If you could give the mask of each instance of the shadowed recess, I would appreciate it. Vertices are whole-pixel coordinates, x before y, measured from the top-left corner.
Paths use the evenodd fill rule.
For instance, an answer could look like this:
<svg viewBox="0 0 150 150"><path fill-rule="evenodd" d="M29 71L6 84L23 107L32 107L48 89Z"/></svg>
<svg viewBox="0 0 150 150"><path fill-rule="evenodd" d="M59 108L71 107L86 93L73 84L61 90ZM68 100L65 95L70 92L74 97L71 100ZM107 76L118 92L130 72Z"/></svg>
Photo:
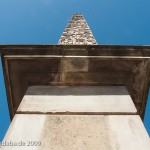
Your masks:
<svg viewBox="0 0 150 150"><path fill-rule="evenodd" d="M103 87L99 86L33 86L29 87L26 93L26 95L129 95L129 94L125 87L119 86L114 86L112 89L112 86L107 86Z"/></svg>

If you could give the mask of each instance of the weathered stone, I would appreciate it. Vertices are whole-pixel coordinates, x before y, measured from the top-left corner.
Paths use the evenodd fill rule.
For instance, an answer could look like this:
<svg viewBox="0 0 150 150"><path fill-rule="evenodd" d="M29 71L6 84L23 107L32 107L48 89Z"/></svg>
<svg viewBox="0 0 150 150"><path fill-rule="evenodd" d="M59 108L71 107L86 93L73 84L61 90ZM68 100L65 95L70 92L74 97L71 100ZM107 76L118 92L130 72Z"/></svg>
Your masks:
<svg viewBox="0 0 150 150"><path fill-rule="evenodd" d="M23 98L21 103L18 108L17 113L27 113L25 114L31 113L54 114L52 113L59 114L87 114L91 115L95 114L99 115L114 114L120 114L118 115L125 114L123 115L132 114L136 114L136 109L130 96L126 88L122 86L32 86L30 87L29 87Z"/></svg>
<svg viewBox="0 0 150 150"><path fill-rule="evenodd" d="M88 62L88 58L83 58L75 57L73 58L63 58L62 61L62 71L67 72L88 72L88 65L89 67Z"/></svg>
<svg viewBox="0 0 150 150"><path fill-rule="evenodd" d="M14 145L14 142L18 143L22 141L26 144L25 146L21 145L21 146L15 145L17 146L3 146L1 150L49 150L47 149L54 150L81 150L79 149L86 150L150 150L150 141L149 137L139 116L135 115L104 115L106 116L100 115L47 115L41 114L43 115L33 114L16 114L6 135L3 142L9 142L11 141ZM35 145L29 146L30 142L34 142Z"/></svg>
<svg viewBox="0 0 150 150"><path fill-rule="evenodd" d="M76 14L74 15L73 15L70 21L62 35L58 43L59 44L65 44L76 45L74 44L81 45L91 45L96 44L96 40L95 40L93 35L92 34L88 25L86 22L86 21L82 15Z"/></svg>
<svg viewBox="0 0 150 150"><path fill-rule="evenodd" d="M117 56L117 52L116 54L113 46L105 46L107 52L109 48L111 52L111 56L105 56L105 52L103 56L88 56L88 52L91 50L95 54L93 49L98 49L103 52L104 46L90 46L84 47L81 45L67 45L63 47L60 44L59 47L63 49L63 52L61 55L38 55L41 53L45 53L49 54L52 46L48 49L43 49L38 50L37 55L34 49L34 45L29 48L22 46L22 55L20 51L16 51L17 47L18 46L10 47L6 46L6 51L2 50L3 55L2 56L6 86L8 96L9 110L10 108L11 117L12 119L26 91L28 86L35 85L99 85L108 85L106 86L114 85L112 86L122 85L126 86L135 104L139 114L143 117L150 83L149 78L150 63L149 59L143 56L139 56L139 52L138 47L129 47L124 46L116 51L123 56ZM135 56L132 56L132 50L129 54L127 49L134 49ZM26 50L32 52L34 55L26 55ZM77 62L82 62L81 65L77 65L75 60L80 60ZM72 53L75 56L67 56ZM125 56L128 52L129 56ZM36 50L38 48L35 46ZM57 45L56 51L58 49ZM137 56L136 53L136 49L137 51ZM67 51L67 54L64 52ZM10 53L10 55L6 55ZM14 52L15 47L16 49ZM144 49L145 47L141 48Z"/></svg>

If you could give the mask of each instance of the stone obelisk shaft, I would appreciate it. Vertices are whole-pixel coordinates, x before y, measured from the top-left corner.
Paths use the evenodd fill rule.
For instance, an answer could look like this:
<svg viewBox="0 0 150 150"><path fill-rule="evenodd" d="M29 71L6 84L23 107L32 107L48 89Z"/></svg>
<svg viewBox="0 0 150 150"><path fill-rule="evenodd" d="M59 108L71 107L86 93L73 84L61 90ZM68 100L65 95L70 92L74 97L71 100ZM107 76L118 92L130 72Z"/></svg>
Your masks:
<svg viewBox="0 0 150 150"><path fill-rule="evenodd" d="M83 16L84 15L76 14L74 15L73 15L67 26L62 35L58 43L58 44L69 45L90 45L97 44L97 43L87 23Z"/></svg>

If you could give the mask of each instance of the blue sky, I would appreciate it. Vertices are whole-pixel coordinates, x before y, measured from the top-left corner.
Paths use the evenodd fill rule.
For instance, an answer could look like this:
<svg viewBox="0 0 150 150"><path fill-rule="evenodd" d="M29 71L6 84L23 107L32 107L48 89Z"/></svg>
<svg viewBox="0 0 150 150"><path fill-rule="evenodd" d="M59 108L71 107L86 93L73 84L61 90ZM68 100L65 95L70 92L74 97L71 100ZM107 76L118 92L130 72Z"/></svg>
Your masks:
<svg viewBox="0 0 150 150"><path fill-rule="evenodd" d="M105 44L138 45L150 45L150 0L0 0L0 44L57 44L58 41L72 14L77 13L82 13L87 21L96 39L99 44ZM9 123L7 107L1 67L0 69L0 130L0 142L2 138L4 133L7 128ZM148 109L146 116L145 124L150 134L150 127L147 125L150 124L150 110ZM150 109L150 103L149 106Z"/></svg>
<svg viewBox="0 0 150 150"><path fill-rule="evenodd" d="M70 18L72 14L77 13L83 13L98 43L105 44L123 44L150 45L150 32L149 28L150 24L150 1L148 0L93 0L95 1L85 0L0 0L0 44L47 44L52 43L56 44L59 38Z"/></svg>

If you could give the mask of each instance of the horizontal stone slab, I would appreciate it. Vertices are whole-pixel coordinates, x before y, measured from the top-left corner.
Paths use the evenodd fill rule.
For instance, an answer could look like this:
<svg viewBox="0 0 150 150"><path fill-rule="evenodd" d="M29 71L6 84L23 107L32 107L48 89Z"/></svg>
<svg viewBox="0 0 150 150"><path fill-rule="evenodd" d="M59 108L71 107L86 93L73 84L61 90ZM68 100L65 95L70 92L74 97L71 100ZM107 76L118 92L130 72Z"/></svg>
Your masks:
<svg viewBox="0 0 150 150"><path fill-rule="evenodd" d="M129 94L126 88L122 86L69 86L33 86L29 87L17 111L17 113L46 113L51 114L49 113L66 114L136 114L137 111Z"/></svg>
<svg viewBox="0 0 150 150"><path fill-rule="evenodd" d="M57 150L75 150L79 149L86 150L150 150L150 141L149 137L139 116L135 115L134 116L130 115L111 116L93 115L82 115L78 116L74 115L40 115L16 114L3 141L4 145L1 150L46 150L50 149ZM11 141L12 146L8 145Z"/></svg>

